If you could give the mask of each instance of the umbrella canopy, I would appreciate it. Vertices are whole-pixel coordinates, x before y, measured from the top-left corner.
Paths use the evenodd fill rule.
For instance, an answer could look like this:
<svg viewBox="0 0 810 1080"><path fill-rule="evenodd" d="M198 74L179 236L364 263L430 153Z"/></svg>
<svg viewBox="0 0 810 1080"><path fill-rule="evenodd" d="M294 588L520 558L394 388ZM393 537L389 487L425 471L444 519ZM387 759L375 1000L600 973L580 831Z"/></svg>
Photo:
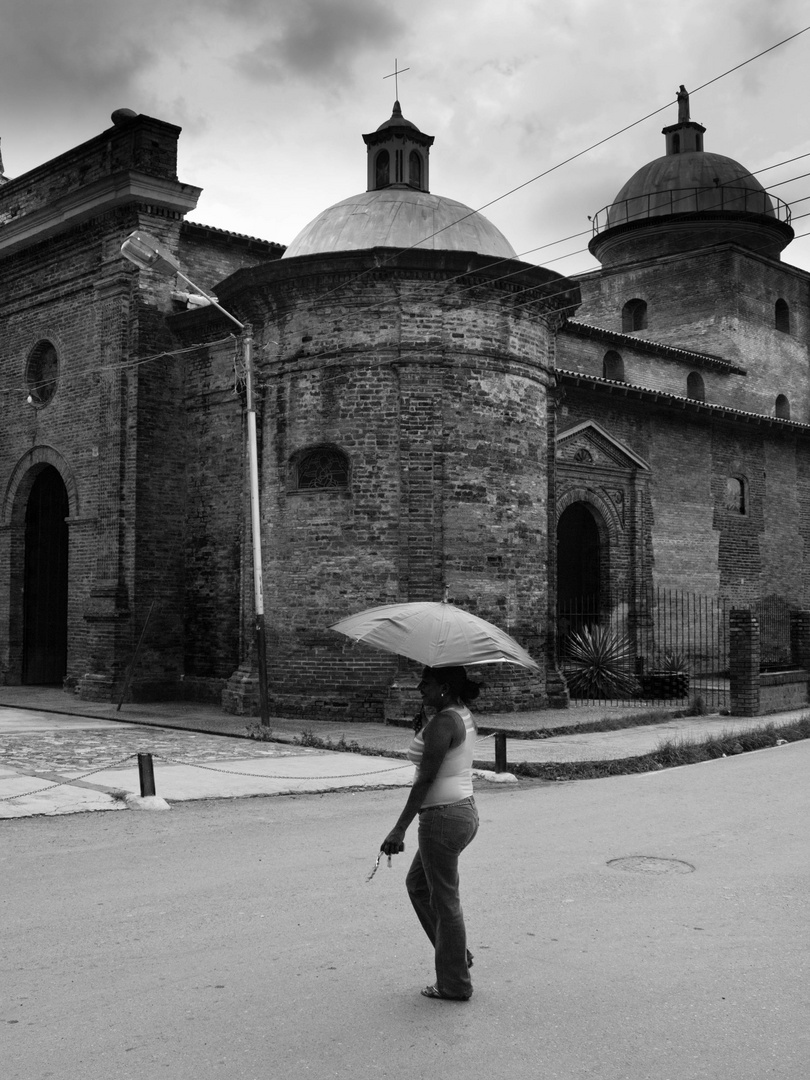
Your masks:
<svg viewBox="0 0 810 1080"><path fill-rule="evenodd" d="M351 638L387 652L404 656L431 667L504 662L512 663L539 672L541 668L512 637L491 623L445 601L399 603L367 609L333 624L329 628Z"/></svg>

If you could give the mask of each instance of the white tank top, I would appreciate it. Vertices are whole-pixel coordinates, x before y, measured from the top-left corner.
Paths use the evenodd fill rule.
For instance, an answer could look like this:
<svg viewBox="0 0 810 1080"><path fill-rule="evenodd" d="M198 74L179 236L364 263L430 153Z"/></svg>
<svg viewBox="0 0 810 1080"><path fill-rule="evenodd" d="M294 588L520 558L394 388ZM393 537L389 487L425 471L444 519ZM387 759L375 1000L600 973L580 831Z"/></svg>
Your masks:
<svg viewBox="0 0 810 1080"><path fill-rule="evenodd" d="M449 750L444 757L434 781L428 790L422 804L421 809L458 802L473 795L472 776L472 765L477 731L471 713L465 706L455 707L442 711L453 712L461 718L465 727L465 740L456 747ZM412 741L407 753L408 759L417 766L417 777L424 751L423 733L419 732Z"/></svg>

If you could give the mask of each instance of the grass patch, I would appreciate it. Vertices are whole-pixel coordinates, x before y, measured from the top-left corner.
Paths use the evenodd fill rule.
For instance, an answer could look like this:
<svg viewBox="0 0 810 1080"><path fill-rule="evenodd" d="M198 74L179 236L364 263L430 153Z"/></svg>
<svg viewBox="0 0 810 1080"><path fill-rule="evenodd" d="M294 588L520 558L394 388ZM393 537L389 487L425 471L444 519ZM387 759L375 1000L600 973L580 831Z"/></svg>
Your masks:
<svg viewBox="0 0 810 1080"><path fill-rule="evenodd" d="M654 751L645 755L614 760L591 762L542 763L526 762L508 765L509 771L518 776L539 779L561 781L598 778L652 771L706 761L810 738L810 713L794 721L781 725L769 724L763 727L740 732L725 732L703 741L681 739L665 741Z"/></svg>
<svg viewBox="0 0 810 1080"><path fill-rule="evenodd" d="M325 739L315 735L312 729L303 729L299 736L294 737L293 743L300 746L359 753L362 749L357 741L348 742L342 733L337 741L331 738Z"/></svg>
<svg viewBox="0 0 810 1080"><path fill-rule="evenodd" d="M269 741L275 741L272 729L268 726L262 725L259 720L252 720L246 724L246 731L248 738L258 741L268 742Z"/></svg>
<svg viewBox="0 0 810 1080"><path fill-rule="evenodd" d="M290 739L277 739L270 728L261 725L259 721L251 721L246 726L246 731L249 738L264 742L270 741L285 742L304 747L351 753L368 756L402 758L406 757L406 753L384 748L365 747L355 740L347 741L344 733L337 739L320 737L310 728L303 729L300 734Z"/></svg>
<svg viewBox="0 0 810 1080"><path fill-rule="evenodd" d="M509 738L526 739L543 739L568 734L621 730L632 727L663 723L678 717L692 714L682 710L653 709L655 710L638 710L633 713L575 724L546 728L538 728L529 730L519 729L510 729L504 726L488 727L484 717L478 727L479 733L483 735L502 732Z"/></svg>
<svg viewBox="0 0 810 1080"><path fill-rule="evenodd" d="M504 733L508 738L529 739L539 739L550 738L568 734L603 732L664 723L677 718L712 715L712 712L701 695L697 695L687 708L673 708L637 709L632 712L577 724L527 730L519 729L510 729L504 726L488 727L484 717L478 729L481 734Z"/></svg>
<svg viewBox="0 0 810 1080"><path fill-rule="evenodd" d="M317 737L311 729L304 729L299 736L294 737L292 741L295 745L340 752L347 752L370 756L404 757L404 754L394 753L389 750L382 750L363 746L355 740L347 741L344 734L340 735L339 739Z"/></svg>

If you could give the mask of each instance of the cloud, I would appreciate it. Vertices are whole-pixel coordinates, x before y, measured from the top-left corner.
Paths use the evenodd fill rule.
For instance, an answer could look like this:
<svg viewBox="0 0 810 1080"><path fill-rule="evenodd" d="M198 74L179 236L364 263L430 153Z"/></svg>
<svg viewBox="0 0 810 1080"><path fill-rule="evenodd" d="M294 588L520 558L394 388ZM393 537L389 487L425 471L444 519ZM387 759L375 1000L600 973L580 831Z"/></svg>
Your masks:
<svg viewBox="0 0 810 1080"><path fill-rule="evenodd" d="M283 5L274 12L274 28L253 47L235 58L232 65L253 80L260 82L278 83L291 79L305 79L319 83L334 81L336 86L346 87L352 68L362 53L385 46L389 48L405 25L398 13L374 0L299 0L295 5Z"/></svg>
<svg viewBox="0 0 810 1080"><path fill-rule="evenodd" d="M103 0L81 0L76 4L55 5L45 0L9 0L4 6L3 32L0 38L0 91L4 96L25 97L26 106L47 104L56 109L64 108L66 100L75 103L103 97L128 86L153 63L156 53L149 34L114 1L106 4ZM156 0L145 0L147 20L150 2L157 8Z"/></svg>

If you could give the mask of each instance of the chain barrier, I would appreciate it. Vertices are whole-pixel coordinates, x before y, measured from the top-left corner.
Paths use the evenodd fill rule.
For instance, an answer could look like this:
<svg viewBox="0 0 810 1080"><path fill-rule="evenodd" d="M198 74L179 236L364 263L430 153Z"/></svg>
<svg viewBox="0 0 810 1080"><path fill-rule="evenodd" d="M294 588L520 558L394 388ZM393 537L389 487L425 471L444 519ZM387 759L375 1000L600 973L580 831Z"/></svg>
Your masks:
<svg viewBox="0 0 810 1080"><path fill-rule="evenodd" d="M47 791L51 791L59 787L72 784L94 774L111 769L116 768L130 760L137 757L137 754L132 754L125 758L111 764L106 764L79 776L70 778L59 782L49 782L49 786L40 788L27 792L0 798L0 802L11 801L15 799L24 798Z"/></svg>
<svg viewBox="0 0 810 1080"><path fill-rule="evenodd" d="M260 779L301 780L339 779L376 775L399 770L411 766L410 761L390 768L347 774L339 774L308 776L298 776L267 774L258 774L234 770L230 770L183 761L160 755L152 755L163 761L178 765L188 766L232 775L245 776Z"/></svg>
<svg viewBox="0 0 810 1080"><path fill-rule="evenodd" d="M308 776L294 776L278 774L259 774L243 771L226 769L173 758L159 754L151 754L153 758L172 764L232 775L249 777L257 779L268 779L294 781L304 780L349 779L384 774L411 767L412 763L408 761L389 768L346 774L335 774ZM116 768L137 757L136 753L111 764L106 764L81 775L58 782L49 782L48 786L11 796L0 797L0 802L10 801L53 790L58 787L72 784L100 772ZM493 736L487 735L476 740L477 745Z"/></svg>

